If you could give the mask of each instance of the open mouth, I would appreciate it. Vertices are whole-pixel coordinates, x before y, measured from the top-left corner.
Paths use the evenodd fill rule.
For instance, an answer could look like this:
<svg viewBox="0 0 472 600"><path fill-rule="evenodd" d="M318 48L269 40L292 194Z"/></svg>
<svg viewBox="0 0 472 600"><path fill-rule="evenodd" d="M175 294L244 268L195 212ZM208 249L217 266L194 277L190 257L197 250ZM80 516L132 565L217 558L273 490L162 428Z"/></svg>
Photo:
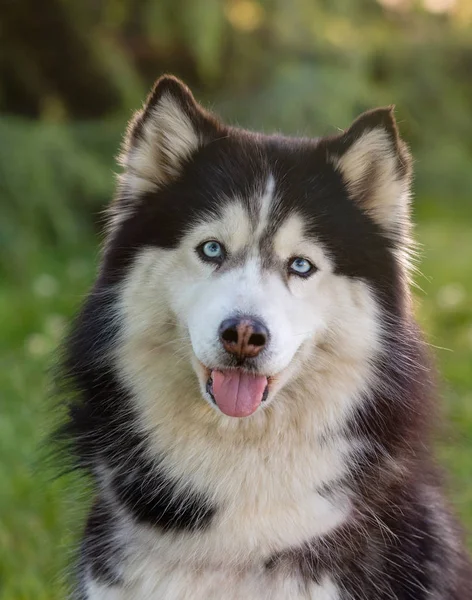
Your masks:
<svg viewBox="0 0 472 600"><path fill-rule="evenodd" d="M230 369L226 370L208 370L208 378L206 384L206 390L213 401L224 414L234 417L245 417L254 413L267 398L269 390L270 377L255 374L244 371L240 369Z"/></svg>

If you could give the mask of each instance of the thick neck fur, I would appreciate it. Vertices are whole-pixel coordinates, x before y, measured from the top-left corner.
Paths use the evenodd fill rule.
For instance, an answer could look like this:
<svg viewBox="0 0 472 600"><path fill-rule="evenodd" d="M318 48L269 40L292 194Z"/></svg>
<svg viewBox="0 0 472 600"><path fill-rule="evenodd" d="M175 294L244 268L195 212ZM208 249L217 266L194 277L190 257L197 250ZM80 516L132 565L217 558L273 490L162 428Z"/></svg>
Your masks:
<svg viewBox="0 0 472 600"><path fill-rule="evenodd" d="M250 559L270 560L271 556L329 534L364 511L371 511L390 501L390 492L408 484L415 470L419 445L418 423L425 408L424 365L416 330L405 318L385 326L383 336L390 346L388 357L336 355L327 339L321 363L307 352L298 376L280 391L276 402L248 420L223 417L202 401L196 378L172 325L167 325L169 339L156 347L141 337L138 342L116 343L120 336L113 324L117 309L112 295L98 291L91 296L70 343L71 352L80 347L74 361L72 376L84 399L74 410L70 427L82 464L93 471L104 494L119 505L123 505L113 478L120 478L144 461L148 478L155 469L165 486L172 481L172 495L190 503L193 496L204 500L209 511L190 539L188 533L170 545L164 536L157 545L177 561L185 546L185 556L205 562L243 564ZM210 516L218 534L205 533L204 524ZM90 323L95 325L92 338L88 329ZM140 487L142 495L148 493L145 485ZM139 482L130 480L129 485L139 486ZM86 365L77 359L86 356Z"/></svg>

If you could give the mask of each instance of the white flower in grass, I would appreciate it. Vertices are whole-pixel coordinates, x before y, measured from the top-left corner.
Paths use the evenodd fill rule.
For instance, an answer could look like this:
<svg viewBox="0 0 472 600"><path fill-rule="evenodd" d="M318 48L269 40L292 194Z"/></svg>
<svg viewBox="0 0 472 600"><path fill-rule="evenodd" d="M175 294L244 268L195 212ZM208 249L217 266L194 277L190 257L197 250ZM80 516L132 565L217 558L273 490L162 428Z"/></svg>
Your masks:
<svg viewBox="0 0 472 600"><path fill-rule="evenodd" d="M32 356L37 357L41 357L46 355L51 349L51 341L47 336L43 334L36 333L31 335L26 339L25 346L27 352Z"/></svg>
<svg viewBox="0 0 472 600"><path fill-rule="evenodd" d="M35 295L41 297L46 298L54 296L59 290L59 285L57 279L49 274L45 273L38 276L33 283L33 291Z"/></svg>
<svg viewBox="0 0 472 600"><path fill-rule="evenodd" d="M464 288L461 284L457 283L452 283L444 286L439 289L437 296L437 302L440 307L445 310L452 310L456 308L463 303L466 297L466 293Z"/></svg>
<svg viewBox="0 0 472 600"><path fill-rule="evenodd" d="M61 338L64 332L66 324L66 320L62 315L58 314L51 314L46 318L44 326L45 332L49 337L56 341Z"/></svg>

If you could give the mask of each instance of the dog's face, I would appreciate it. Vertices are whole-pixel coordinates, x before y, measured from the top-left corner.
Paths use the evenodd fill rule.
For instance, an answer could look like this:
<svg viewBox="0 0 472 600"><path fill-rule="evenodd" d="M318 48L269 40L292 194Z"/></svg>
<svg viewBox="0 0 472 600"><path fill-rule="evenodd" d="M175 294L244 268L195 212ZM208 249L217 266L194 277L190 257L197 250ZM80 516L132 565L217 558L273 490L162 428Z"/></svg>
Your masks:
<svg viewBox="0 0 472 600"><path fill-rule="evenodd" d="M183 374L185 364L197 375L203 397L213 408L233 417L245 417L277 400L277 391L309 370L331 369L336 361L350 369L370 362L378 351L383 316L390 318L399 308L395 294L401 275L400 257L407 231L409 167L407 154L399 138L390 108L364 114L343 135L317 140L301 140L261 136L223 126L196 104L187 88L173 78L162 78L130 127L122 157L124 169L119 196L112 211L111 229L102 273L108 285L119 285L123 343L161 362L163 354L178 364ZM133 377L139 378L139 363Z"/></svg>
<svg viewBox="0 0 472 600"><path fill-rule="evenodd" d="M192 345L194 367L199 377L204 396L227 414L233 416L248 416L262 404L270 401L276 390L301 361L307 342L313 347L322 339L336 315L334 297L344 295L343 285L333 273L333 264L323 246L306 231L303 215L294 211L275 220L278 202L274 176L268 173L265 182L263 177L256 181L245 202L237 197L220 200L219 208L190 226L174 253L171 266L164 279L170 303L182 328L187 331ZM342 310L351 310L347 305Z"/></svg>

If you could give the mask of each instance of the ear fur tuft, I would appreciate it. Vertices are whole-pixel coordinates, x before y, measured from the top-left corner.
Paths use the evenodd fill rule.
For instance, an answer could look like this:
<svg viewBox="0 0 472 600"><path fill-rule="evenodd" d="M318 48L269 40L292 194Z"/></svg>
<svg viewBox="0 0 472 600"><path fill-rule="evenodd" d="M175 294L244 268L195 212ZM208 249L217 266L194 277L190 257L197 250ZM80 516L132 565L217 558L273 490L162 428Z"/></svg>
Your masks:
<svg viewBox="0 0 472 600"><path fill-rule="evenodd" d="M217 134L221 126L215 118L198 105L188 87L174 76L164 75L155 84L142 109L135 114L128 127L119 161L125 171L121 178L122 188L128 197L155 189L178 176L183 164L195 152Z"/></svg>
<svg viewBox="0 0 472 600"><path fill-rule="evenodd" d="M365 211L388 233L395 237L401 237L408 226L411 171L411 160L407 147L400 137L394 115L394 106L367 111L356 119L350 127L328 145L328 151L335 168L340 172L352 198Z"/></svg>

